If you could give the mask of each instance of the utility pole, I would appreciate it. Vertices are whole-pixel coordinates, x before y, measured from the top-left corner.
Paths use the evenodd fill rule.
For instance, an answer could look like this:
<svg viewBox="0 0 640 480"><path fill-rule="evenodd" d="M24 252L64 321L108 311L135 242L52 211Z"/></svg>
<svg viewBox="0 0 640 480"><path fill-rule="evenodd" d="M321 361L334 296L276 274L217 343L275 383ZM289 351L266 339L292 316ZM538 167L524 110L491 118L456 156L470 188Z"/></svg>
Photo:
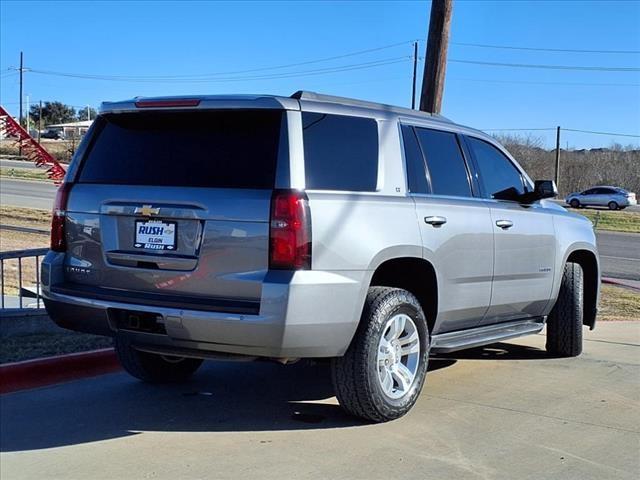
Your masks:
<svg viewBox="0 0 640 480"><path fill-rule="evenodd" d="M23 53L21 50L20 55L19 80L19 124L22 125L23 115L23 70L24 72L23 63Z"/></svg>
<svg viewBox="0 0 640 480"><path fill-rule="evenodd" d="M413 68L412 91L412 97L411 108L415 110L416 90L417 74L418 52L418 43L419 42L415 41L413 47L414 45L413 62Z"/></svg>
<svg viewBox="0 0 640 480"><path fill-rule="evenodd" d="M420 110L438 114L441 110L446 68L446 63L450 26L453 4L453 0L432 0L428 36L426 50L426 55L420 103Z"/></svg>
<svg viewBox="0 0 640 480"><path fill-rule="evenodd" d="M23 53L21 50L20 55L19 81L19 125L22 125L23 113L23 69L24 71L23 64ZM18 154L21 158L22 154L22 143L19 144Z"/></svg>
<svg viewBox="0 0 640 480"><path fill-rule="evenodd" d="M559 179L560 157L560 136L561 128L559 125L557 128L556 142L555 157L555 181L557 187L559 184Z"/></svg>
<svg viewBox="0 0 640 480"><path fill-rule="evenodd" d="M88 121L92 120L90 118L90 107L91 106L87 105L87 119Z"/></svg>
<svg viewBox="0 0 640 480"><path fill-rule="evenodd" d="M40 100L39 103L39 111L38 130L38 142L39 144L41 140L42 122L42 100Z"/></svg>

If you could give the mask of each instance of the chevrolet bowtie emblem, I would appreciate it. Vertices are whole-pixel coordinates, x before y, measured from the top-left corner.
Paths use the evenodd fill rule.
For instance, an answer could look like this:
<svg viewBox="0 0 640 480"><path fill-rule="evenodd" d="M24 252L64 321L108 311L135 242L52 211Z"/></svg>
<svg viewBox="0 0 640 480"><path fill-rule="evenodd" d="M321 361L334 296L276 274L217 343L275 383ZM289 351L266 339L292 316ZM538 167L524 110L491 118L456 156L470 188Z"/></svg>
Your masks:
<svg viewBox="0 0 640 480"><path fill-rule="evenodd" d="M160 208L154 208L150 205L144 205L141 207L136 207L134 213L136 214L140 214L146 216L156 215L160 213Z"/></svg>

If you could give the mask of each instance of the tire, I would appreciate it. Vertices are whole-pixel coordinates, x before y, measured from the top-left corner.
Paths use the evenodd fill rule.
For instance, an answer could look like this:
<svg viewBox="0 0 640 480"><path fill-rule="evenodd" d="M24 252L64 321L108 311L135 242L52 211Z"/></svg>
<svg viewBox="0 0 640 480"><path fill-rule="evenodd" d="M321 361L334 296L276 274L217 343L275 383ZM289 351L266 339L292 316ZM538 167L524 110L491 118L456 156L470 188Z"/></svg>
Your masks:
<svg viewBox="0 0 640 480"><path fill-rule="evenodd" d="M332 377L336 395L343 409L355 416L375 422L383 422L399 418L407 413L415 403L424 383L428 364L429 334L426 320L422 309L416 297L408 291L396 288L384 287L371 287L368 292L360 323L354 338L344 356L332 360ZM406 346L406 352L414 352L404 355L398 348L399 343ZM410 376L405 376L407 371L414 376L410 383L406 381ZM399 332L397 338L393 340L395 326ZM398 363L409 365L403 369ZM406 379L400 383L399 378ZM392 369L395 373L389 374ZM388 350L383 344L389 346ZM383 375L385 380L383 387Z"/></svg>
<svg viewBox="0 0 640 480"><path fill-rule="evenodd" d="M612 201L608 203L608 208L611 210L617 210L619 207L617 203L618 202Z"/></svg>
<svg viewBox="0 0 640 480"><path fill-rule="evenodd" d="M584 284L583 271L580 264L569 262L565 266L561 282L559 294L557 301L547 320L546 349L549 354L556 357L574 357L580 355L582 351L583 309Z"/></svg>
<svg viewBox="0 0 640 480"><path fill-rule="evenodd" d="M580 203L577 199L573 199L570 201L570 205L571 207L576 209L580 207Z"/></svg>
<svg viewBox="0 0 640 480"><path fill-rule="evenodd" d="M114 340L116 353L120 363L127 372L134 377L149 383L175 383L184 381L190 377L199 367L204 360L180 357L159 355L140 351L135 349L127 338L119 335Z"/></svg>

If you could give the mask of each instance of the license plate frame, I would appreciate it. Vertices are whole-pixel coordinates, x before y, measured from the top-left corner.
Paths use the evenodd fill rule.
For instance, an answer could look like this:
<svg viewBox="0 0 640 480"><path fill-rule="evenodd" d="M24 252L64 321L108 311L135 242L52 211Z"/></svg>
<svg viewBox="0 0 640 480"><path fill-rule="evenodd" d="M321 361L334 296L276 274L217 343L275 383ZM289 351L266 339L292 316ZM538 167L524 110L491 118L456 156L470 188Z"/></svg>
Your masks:
<svg viewBox="0 0 640 480"><path fill-rule="evenodd" d="M135 220L134 243L134 248L141 249L161 251L166 250L173 251L177 250L177 222L173 221L167 221L159 219ZM146 231L141 231L140 227L155 228L162 228L161 232L152 230Z"/></svg>

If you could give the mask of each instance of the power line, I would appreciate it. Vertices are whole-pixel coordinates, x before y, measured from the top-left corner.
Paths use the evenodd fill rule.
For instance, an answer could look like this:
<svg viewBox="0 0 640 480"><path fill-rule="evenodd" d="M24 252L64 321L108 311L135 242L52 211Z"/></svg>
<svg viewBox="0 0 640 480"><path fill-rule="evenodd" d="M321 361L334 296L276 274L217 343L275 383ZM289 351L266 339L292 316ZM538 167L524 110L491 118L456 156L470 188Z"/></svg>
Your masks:
<svg viewBox="0 0 640 480"><path fill-rule="evenodd" d="M563 128L564 131L567 131L584 133L600 135L614 136L625 137L640 138L640 135L629 134L617 133L604 132L596 131L581 130L577 129Z"/></svg>
<svg viewBox="0 0 640 480"><path fill-rule="evenodd" d="M237 75L289 68L331 61L380 51L404 45L409 45L413 41L405 41L377 47L361 50L344 54L301 62L287 64L274 66L233 71L178 75L144 75L140 76L132 75L112 75L92 74L69 72L55 72L39 70L29 70L38 73L43 73L61 75L72 77L85 78L97 78L105 80L151 81L191 79L192 80L205 79L209 77L215 77L227 75Z"/></svg>
<svg viewBox="0 0 640 480"><path fill-rule="evenodd" d="M457 80L492 83L513 84L549 85L557 85L580 86L609 86L632 87L640 87L640 84L634 83L601 83L579 82L554 82L532 81L503 80L491 79L480 79L457 77L449 77L449 79Z"/></svg>
<svg viewBox="0 0 640 480"><path fill-rule="evenodd" d="M491 66L495 66L519 68L535 68L540 69L563 70L595 71L606 71L629 72L636 72L640 71L640 67L612 67L590 66L578 66L556 65L534 64L510 63L477 61L473 60L450 59L447 61L458 63L473 64Z"/></svg>
<svg viewBox="0 0 640 480"><path fill-rule="evenodd" d="M481 48L502 49L514 50L537 51L555 52L578 53L590 53L613 54L640 54L640 50L600 50L578 49L543 48L539 47L522 47L518 46L496 45L471 43L459 42L451 42L452 45L468 46Z"/></svg>
<svg viewBox="0 0 640 480"><path fill-rule="evenodd" d="M277 73L260 75L240 76L222 78L162 79L135 79L119 78L108 76L62 72L34 69L28 69L32 73L54 76L109 81L114 81L138 83L212 83L242 81L253 80L262 80L288 78L319 75L371 68L394 64L407 61L412 57L409 56L402 56L354 64L350 64L317 69Z"/></svg>
<svg viewBox="0 0 640 480"><path fill-rule="evenodd" d="M640 135L621 133L594 131L576 129L566 128L562 127L562 131L566 131L584 133L600 135L612 136L625 137L640 138ZM489 132L498 131L555 131L558 127L544 127L542 128L508 128L498 129L494 128L490 129L483 129L481 130Z"/></svg>

